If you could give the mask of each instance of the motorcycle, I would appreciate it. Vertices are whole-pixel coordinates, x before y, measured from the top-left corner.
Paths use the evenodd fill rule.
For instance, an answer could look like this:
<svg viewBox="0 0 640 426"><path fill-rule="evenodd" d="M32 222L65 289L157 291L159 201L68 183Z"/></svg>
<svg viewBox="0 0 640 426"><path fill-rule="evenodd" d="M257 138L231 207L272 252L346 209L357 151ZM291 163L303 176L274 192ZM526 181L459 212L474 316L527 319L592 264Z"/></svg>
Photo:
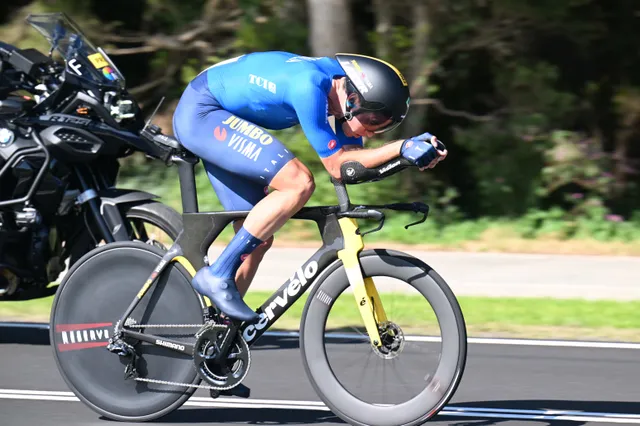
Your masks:
<svg viewBox="0 0 640 426"><path fill-rule="evenodd" d="M26 21L51 44L47 55L33 48L21 49L0 41L0 300L22 300L47 297L55 293L57 286L49 285L86 253L99 245L135 239L162 246L163 240L151 238L144 225L155 226L165 233L166 245L175 240L182 227L182 219L177 211L156 200L158 196L144 191L123 189L115 185L120 166L119 160L136 152L167 162L170 149L163 149L160 128L142 120L140 107L127 91L124 77L106 53L91 43L76 24L64 13L31 14ZM62 61L53 60L54 51L61 55Z"/></svg>

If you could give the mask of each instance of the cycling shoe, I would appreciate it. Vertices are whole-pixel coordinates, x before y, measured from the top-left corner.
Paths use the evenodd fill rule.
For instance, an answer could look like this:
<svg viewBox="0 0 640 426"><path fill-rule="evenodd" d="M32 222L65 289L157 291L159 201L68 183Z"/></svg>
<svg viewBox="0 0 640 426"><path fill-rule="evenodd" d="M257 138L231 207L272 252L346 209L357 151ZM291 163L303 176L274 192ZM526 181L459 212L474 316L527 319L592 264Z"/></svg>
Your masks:
<svg viewBox="0 0 640 426"><path fill-rule="evenodd" d="M243 301L242 297L237 289L235 282L232 278L225 279L217 277L211 274L209 268L205 267L198 271L192 281L192 285L198 293L209 298L214 305L230 318L243 321L252 322L258 319L259 315L255 312Z"/></svg>

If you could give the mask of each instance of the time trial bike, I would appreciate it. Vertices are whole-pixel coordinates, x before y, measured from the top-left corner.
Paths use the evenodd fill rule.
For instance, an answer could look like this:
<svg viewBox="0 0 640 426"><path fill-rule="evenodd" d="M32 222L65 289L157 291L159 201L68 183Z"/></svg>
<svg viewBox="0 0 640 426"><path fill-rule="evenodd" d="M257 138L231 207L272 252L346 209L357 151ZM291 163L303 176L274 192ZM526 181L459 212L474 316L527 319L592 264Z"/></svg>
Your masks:
<svg viewBox="0 0 640 426"><path fill-rule="evenodd" d="M364 249L363 235L382 229L386 210L422 213L422 219L406 227L425 221L430 208L421 202L372 205L352 205L345 185L377 181L411 166L401 157L373 169L349 162L341 167L342 180L332 179L339 203L331 206L305 206L291 218L316 222L323 245L295 271L287 281L256 309L260 319L250 324L226 316L192 288L191 281L197 270L210 263L207 255L211 244L230 222L248 216L248 211L199 212L193 168L200 160L153 124L142 133L165 150L167 164L178 164L182 200L184 228L168 250L135 241L116 242L91 250L68 271L55 295L50 322L50 338L57 367L69 387L82 402L105 417L122 421L149 421L166 415L184 404L198 388L209 389L213 398L239 385L251 370L251 348L305 292L310 291L300 320L299 340L304 370L319 398L339 417L352 425L417 425L432 419L453 396L465 369L467 348L466 329L461 308L447 283L427 264L414 256L392 249ZM418 295L411 300L425 302L420 308L409 307L403 294L378 291L382 282L391 281L386 288L396 289L400 283ZM396 382L378 384L386 373L378 374L370 366L374 361L399 374ZM363 233L357 220L377 220L377 228ZM331 311L342 311L342 316L332 320ZM403 368L399 362L405 355L409 365ZM359 363L363 373L359 378L354 376ZM355 361L345 362L347 355L355 355Z"/></svg>

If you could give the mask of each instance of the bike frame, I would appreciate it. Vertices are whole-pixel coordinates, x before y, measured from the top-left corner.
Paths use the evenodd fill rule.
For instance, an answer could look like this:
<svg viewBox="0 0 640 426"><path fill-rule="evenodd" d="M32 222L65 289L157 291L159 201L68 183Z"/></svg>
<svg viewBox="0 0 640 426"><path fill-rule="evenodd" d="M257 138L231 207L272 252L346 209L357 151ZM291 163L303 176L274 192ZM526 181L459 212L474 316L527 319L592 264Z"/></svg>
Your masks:
<svg viewBox="0 0 640 426"><path fill-rule="evenodd" d="M252 324L233 321L226 336L234 336L236 331L240 331L249 346L256 342L311 286L333 262L342 261L359 310L372 344L381 347L378 324L387 320L385 312L373 280L362 276L358 255L364 248L363 236L355 219L375 219L380 222L377 230L381 228L384 221L384 214L372 208L388 208L396 210L416 210L416 205L424 206L420 211L426 215L419 223L425 221L429 206L419 203L375 206L369 205L352 207L345 186L337 180L333 180L340 205L303 207L291 219L315 221L318 226L323 245L255 311L259 314L259 320ZM250 211L198 212L194 167L198 160L194 158L177 158L183 205L183 230L155 268L119 321L115 331L123 335L193 356L195 347L189 344L134 331L127 327L127 319L157 278L171 262L179 262L194 277L196 270L208 265L207 252L211 244L228 224L235 220L246 218ZM331 303L331 297L319 291L318 296L326 303ZM221 353L225 352L232 339L226 338ZM204 296L205 312L211 307L210 301Z"/></svg>

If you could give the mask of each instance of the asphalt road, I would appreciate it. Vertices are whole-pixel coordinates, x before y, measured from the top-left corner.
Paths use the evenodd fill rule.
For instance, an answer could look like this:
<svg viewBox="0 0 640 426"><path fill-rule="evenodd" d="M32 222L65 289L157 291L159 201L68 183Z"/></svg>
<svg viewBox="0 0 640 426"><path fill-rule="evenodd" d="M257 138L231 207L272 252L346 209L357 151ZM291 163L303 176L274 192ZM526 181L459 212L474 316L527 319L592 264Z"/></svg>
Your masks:
<svg viewBox="0 0 640 426"><path fill-rule="evenodd" d="M574 343L471 340L465 374L457 393L445 409L430 423L458 425L525 425L640 424L640 362L640 345L601 347L588 344L579 347ZM257 343L252 352L252 368L245 382L252 390L251 399L227 398L211 400L206 392L198 391L182 408L151 424L189 425L194 424L262 424L295 425L310 424L325 425L344 424L321 403L304 375L297 337L266 337ZM61 425L106 425L110 423L75 399L57 371L48 343L47 330L0 328L0 424L4 426ZM338 358L347 357L352 348L346 345L336 351ZM420 365L408 365L409 369L419 369Z"/></svg>
<svg viewBox="0 0 640 426"><path fill-rule="evenodd" d="M506 254L486 253L436 252L413 250L402 250L421 259L433 268L445 279L457 296L526 297L582 298L593 300L598 299L632 300L640 298L640 257L557 255ZM268 251L252 284L252 289L274 290L287 280L313 253L316 249L304 248L274 248ZM393 284L380 279L375 281L380 290L394 290ZM216 257L223 248L216 246L209 252Z"/></svg>

